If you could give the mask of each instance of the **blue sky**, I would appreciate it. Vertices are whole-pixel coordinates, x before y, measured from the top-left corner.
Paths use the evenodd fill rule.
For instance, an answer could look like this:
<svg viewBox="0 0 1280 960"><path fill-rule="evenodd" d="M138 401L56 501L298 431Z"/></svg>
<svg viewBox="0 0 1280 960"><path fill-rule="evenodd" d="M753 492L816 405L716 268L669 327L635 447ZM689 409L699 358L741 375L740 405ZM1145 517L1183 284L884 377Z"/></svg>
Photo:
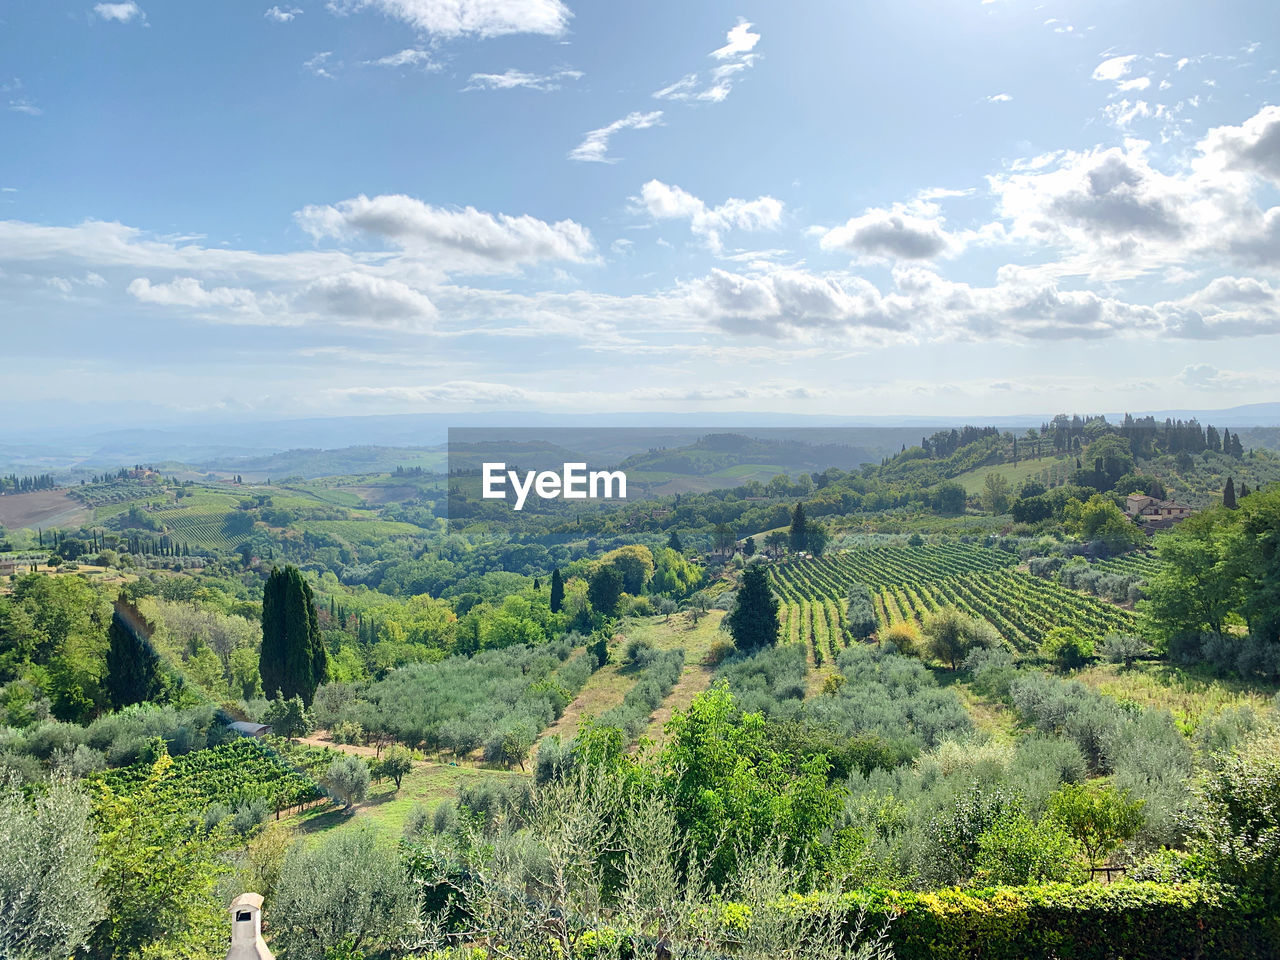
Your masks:
<svg viewBox="0 0 1280 960"><path fill-rule="evenodd" d="M298 0L294 3L135 0L107 3L14 0L0 9L0 353L9 414L25 427L83 422L121 426L210 418L529 409L954 415L1224 406L1279 399L1280 293L1280 9L1273 3L896 0L892 2L587 3L555 0Z"/></svg>

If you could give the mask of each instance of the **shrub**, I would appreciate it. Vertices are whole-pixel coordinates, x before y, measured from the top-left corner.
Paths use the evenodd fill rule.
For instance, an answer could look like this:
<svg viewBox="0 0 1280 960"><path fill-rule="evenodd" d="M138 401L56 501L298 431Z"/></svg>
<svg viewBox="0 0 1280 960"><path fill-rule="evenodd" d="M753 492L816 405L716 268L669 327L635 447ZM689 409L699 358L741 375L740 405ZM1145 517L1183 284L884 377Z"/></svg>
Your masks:
<svg viewBox="0 0 1280 960"><path fill-rule="evenodd" d="M1094 645L1092 640L1082 636L1069 627L1056 627L1047 632L1041 643L1040 649L1043 656L1052 661L1062 670L1073 670L1082 667L1094 656Z"/></svg>
<svg viewBox="0 0 1280 960"><path fill-rule="evenodd" d="M905 656L916 656L920 650L922 638L921 633L913 620L895 622L879 635L881 643L890 643L900 653Z"/></svg>
<svg viewBox="0 0 1280 960"><path fill-rule="evenodd" d="M267 919L274 933L273 948L284 956L322 958L329 947L349 937L352 949L395 943L412 918L412 891L395 849L378 843L375 830L365 828L334 833L316 845L295 844L284 860L275 896L269 905Z"/></svg>
<svg viewBox="0 0 1280 960"><path fill-rule="evenodd" d="M1087 878L1080 864L1081 846L1066 830L1052 820L1033 821L1024 815L1018 814L990 826L978 839L978 851L975 859L976 877L983 884L1017 885L1037 883L1082 881Z"/></svg>

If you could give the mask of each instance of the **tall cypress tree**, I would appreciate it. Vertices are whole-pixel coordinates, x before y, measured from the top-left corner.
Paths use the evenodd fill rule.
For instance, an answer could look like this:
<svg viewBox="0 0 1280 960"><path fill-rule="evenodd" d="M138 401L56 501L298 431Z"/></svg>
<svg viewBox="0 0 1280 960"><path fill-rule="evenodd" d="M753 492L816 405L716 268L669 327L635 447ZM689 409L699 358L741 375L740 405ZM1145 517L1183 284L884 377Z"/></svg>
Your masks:
<svg viewBox="0 0 1280 960"><path fill-rule="evenodd" d="M742 576L734 608L725 619L736 648L745 652L752 652L777 643L779 631L779 602L773 593L762 565L758 564L747 567Z"/></svg>
<svg viewBox="0 0 1280 960"><path fill-rule="evenodd" d="M1223 498L1223 506L1233 510L1237 508L1237 502L1236 493L1234 487L1233 478L1229 476L1224 487Z"/></svg>
<svg viewBox="0 0 1280 960"><path fill-rule="evenodd" d="M278 693L286 699L299 695L308 706L317 686L328 678L328 655L322 639L312 591L296 567L287 566L282 570L274 567L264 588L262 623L263 639L260 656L260 669L264 690L270 697Z"/></svg>
<svg viewBox="0 0 1280 960"><path fill-rule="evenodd" d="M789 534L791 551L796 552L804 551L808 546L807 520L801 503L797 503L792 513Z"/></svg>
<svg viewBox="0 0 1280 960"><path fill-rule="evenodd" d="M159 694L159 659L149 644L148 628L146 622L134 606L121 596L116 602L108 632L109 647L106 654L107 690L112 706L116 709L154 699Z"/></svg>
<svg viewBox="0 0 1280 960"><path fill-rule="evenodd" d="M551 580L550 593L550 609L552 613L556 613L560 611L563 605L564 593L564 585L561 573L557 567L553 572Z"/></svg>

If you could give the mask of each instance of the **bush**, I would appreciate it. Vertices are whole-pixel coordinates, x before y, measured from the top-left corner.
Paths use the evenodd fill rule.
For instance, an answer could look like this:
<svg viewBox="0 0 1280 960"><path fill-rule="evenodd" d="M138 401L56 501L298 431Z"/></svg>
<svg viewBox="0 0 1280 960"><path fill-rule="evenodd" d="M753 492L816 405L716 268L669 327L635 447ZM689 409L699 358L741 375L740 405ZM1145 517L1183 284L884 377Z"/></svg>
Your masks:
<svg viewBox="0 0 1280 960"><path fill-rule="evenodd" d="M1082 636L1069 627L1055 627L1046 634L1040 645L1042 655L1056 664L1062 670L1074 670L1083 666L1094 656L1094 645L1092 640Z"/></svg>
<svg viewBox="0 0 1280 960"><path fill-rule="evenodd" d="M915 624L913 620L895 622L879 635L881 643L890 643L900 653L905 656L916 656L920 651L922 637L919 629Z"/></svg>
<svg viewBox="0 0 1280 960"><path fill-rule="evenodd" d="M1075 839L1058 824L1050 820L1034 822L1024 815L1020 814L1001 821L988 829L978 838L978 850L975 860L977 880L984 884L1015 885L1052 882L1078 882L1087 879L1080 862L1081 848Z"/></svg>
<svg viewBox="0 0 1280 960"><path fill-rule="evenodd" d="M283 956L321 958L331 946L349 937L352 949L393 944L411 921L413 912L412 890L394 847L380 844L373 828L336 832L316 845L296 844L289 852L282 867L276 894L269 906L267 918L274 933L273 948Z"/></svg>

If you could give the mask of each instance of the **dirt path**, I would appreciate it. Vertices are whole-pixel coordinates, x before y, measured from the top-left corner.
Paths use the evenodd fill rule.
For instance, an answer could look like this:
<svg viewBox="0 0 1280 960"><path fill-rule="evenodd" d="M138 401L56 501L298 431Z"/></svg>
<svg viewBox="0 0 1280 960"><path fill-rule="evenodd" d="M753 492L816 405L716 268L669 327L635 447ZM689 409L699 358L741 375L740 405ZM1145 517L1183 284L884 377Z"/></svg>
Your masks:
<svg viewBox="0 0 1280 960"><path fill-rule="evenodd" d="M375 747L333 743L328 737L328 731L316 730L310 736L299 738L299 742L311 746L327 748L340 752L365 757L377 757L378 753Z"/></svg>
<svg viewBox="0 0 1280 960"><path fill-rule="evenodd" d="M545 730L539 740L539 744L549 736L558 735L564 742L573 738L583 717L589 715L597 717L606 711L621 703L627 692L637 679L637 674L622 674L620 663L612 662L597 670L589 679L558 720ZM531 756L536 758L536 744Z"/></svg>

